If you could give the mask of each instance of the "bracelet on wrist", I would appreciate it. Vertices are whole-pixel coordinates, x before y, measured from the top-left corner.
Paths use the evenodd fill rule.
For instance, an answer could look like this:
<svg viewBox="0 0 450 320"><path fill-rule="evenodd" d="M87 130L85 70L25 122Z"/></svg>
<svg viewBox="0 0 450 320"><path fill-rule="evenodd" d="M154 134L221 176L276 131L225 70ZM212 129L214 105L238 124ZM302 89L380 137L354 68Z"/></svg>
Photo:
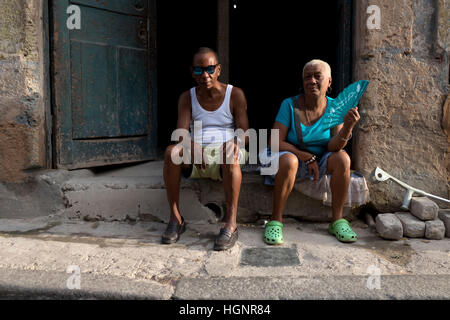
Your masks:
<svg viewBox="0 0 450 320"><path fill-rule="evenodd" d="M350 135L347 139L341 137L339 134L339 136L342 141L348 142L352 137L352 131ZM340 132L339 133L340 135Z"/></svg>
<svg viewBox="0 0 450 320"><path fill-rule="evenodd" d="M305 161L305 164L308 165L316 161L317 159L316 155L313 155L309 160Z"/></svg>

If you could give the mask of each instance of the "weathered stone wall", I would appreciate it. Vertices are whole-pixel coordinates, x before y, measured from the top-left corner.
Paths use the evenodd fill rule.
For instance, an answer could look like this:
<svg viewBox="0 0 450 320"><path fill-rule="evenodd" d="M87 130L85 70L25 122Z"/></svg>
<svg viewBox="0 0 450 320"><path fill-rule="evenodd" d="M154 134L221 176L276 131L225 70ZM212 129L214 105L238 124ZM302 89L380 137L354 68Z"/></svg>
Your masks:
<svg viewBox="0 0 450 320"><path fill-rule="evenodd" d="M371 81L368 89L360 103L361 120L355 135L355 141L353 158L356 168L372 180L369 186L373 203L381 211L390 211L399 209L405 192L403 188L391 181L377 183L373 178L374 168L379 167L393 176L417 188L444 198L449 198L448 168L449 164L448 141L441 124L443 116L443 108L448 92L449 63L448 58L448 0L357 0L355 4L354 57L354 80L366 79ZM369 5L377 5L381 10L381 28L370 30L366 24L369 16L367 9ZM446 203L438 202L444 208Z"/></svg>
<svg viewBox="0 0 450 320"><path fill-rule="evenodd" d="M43 167L47 167L45 113L46 103L45 99L46 89L44 75L44 58L43 21L42 17L43 0L0 0L0 182L22 182L26 177L24 170Z"/></svg>

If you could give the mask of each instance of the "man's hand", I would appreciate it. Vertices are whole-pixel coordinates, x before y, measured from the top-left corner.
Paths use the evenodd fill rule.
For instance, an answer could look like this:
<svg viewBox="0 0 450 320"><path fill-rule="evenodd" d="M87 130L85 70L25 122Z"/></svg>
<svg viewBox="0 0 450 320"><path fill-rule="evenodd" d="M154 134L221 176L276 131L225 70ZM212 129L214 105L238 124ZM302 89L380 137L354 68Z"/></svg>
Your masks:
<svg viewBox="0 0 450 320"><path fill-rule="evenodd" d="M207 156L204 151L204 148L197 143L193 141L192 140L191 147L191 151L192 149L191 156L191 163L195 165L198 169L206 169L206 168L209 164L209 162ZM200 159L202 163L195 163L196 158L197 160Z"/></svg>
<svg viewBox="0 0 450 320"><path fill-rule="evenodd" d="M225 142L222 147L222 151L224 156L223 162L224 160L224 164L233 164L239 161L240 154L239 149L237 142L233 140L228 140L230 141Z"/></svg>

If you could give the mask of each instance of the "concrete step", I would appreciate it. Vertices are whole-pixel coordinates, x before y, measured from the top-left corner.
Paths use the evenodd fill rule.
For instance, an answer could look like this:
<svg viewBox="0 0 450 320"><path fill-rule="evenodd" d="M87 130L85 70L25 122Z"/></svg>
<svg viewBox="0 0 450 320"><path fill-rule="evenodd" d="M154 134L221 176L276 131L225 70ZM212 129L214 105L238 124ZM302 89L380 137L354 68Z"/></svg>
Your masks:
<svg viewBox="0 0 450 320"><path fill-rule="evenodd" d="M446 282L450 281L450 275L389 275L380 277L380 286L371 285L369 276L350 275L352 276L302 277L275 277L271 278L265 277L184 279L178 282L173 296L174 299L195 300L201 299L212 300L362 300L418 300L422 299L427 300L442 299L447 300L450 296Z"/></svg>
<svg viewBox="0 0 450 320"><path fill-rule="evenodd" d="M65 182L61 187L67 206L66 215L70 218L113 221L111 220L140 219L167 222L169 215L169 209L162 175L163 161L156 161L124 168L99 172L89 177L75 177ZM193 180L182 179L180 195L180 209L185 219L190 222L207 221L211 223L215 223L223 218L226 207L223 184L209 179ZM251 166L243 168L243 178L239 202L238 217L239 222L252 222L271 215L272 203L272 187L264 185L264 177L259 175ZM294 190L288 200L285 211L285 217L294 217L309 221L323 222L331 219L331 208ZM357 209L345 208L344 217L350 220L354 220L358 213Z"/></svg>
<svg viewBox="0 0 450 320"><path fill-rule="evenodd" d="M383 275L380 279L380 287L371 287L369 277L357 275L339 276L301 277L233 277L181 279L172 285L163 285L153 280L141 281L111 275L83 274L80 283L80 289L68 289L70 274L64 272L29 270L13 270L0 268L0 295L7 299L28 299L37 300L60 299L68 300L73 299L88 299L92 300L119 299L194 300L362 300L436 300L448 300L450 296L448 289L450 275ZM231 315L232 311L239 312L238 305L232 309L232 305L224 303L227 309L222 308L214 310L215 314L219 313ZM271 303L253 303L266 306Z"/></svg>
<svg viewBox="0 0 450 320"><path fill-rule="evenodd" d="M143 220L167 222L169 215L169 210L163 178L163 161L154 161L144 163L117 167L76 170L46 170L35 173L26 183L15 186L0 185L0 218L34 218L56 214L72 219L96 220L107 221ZM180 210L187 221L192 222L206 221L210 223L221 221L226 211L225 197L222 183L206 179L188 180L183 178L181 182L180 203ZM268 219L272 210L272 193L273 187L264 185L264 177L255 171L255 166L244 166L238 213L238 223L253 222L263 219ZM308 197L293 189L286 205L285 216L313 222L325 222L331 219L331 208L322 204L322 202ZM345 208L344 217L351 221L355 219L359 212L358 208Z"/></svg>
<svg viewBox="0 0 450 320"><path fill-rule="evenodd" d="M68 289L71 275L65 272L30 270L24 270L6 269L0 268L0 295L3 299L14 300L77 300L81 299L96 300L124 300L149 299L166 300L170 299L173 293L173 288L159 284L155 281L138 281L123 277L111 276L112 275L105 276L89 274L83 274L82 288L78 289L75 282L73 289Z"/></svg>

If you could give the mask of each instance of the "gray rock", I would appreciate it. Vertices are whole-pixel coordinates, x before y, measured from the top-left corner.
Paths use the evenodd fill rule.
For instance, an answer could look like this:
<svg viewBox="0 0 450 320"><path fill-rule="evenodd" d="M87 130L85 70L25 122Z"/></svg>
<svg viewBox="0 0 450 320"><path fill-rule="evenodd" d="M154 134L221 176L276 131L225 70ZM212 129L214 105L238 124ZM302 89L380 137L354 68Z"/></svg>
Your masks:
<svg viewBox="0 0 450 320"><path fill-rule="evenodd" d="M446 237L449 237L450 239L450 209L441 209L438 211L438 215L439 219L443 221L446 230L445 233Z"/></svg>
<svg viewBox="0 0 450 320"><path fill-rule="evenodd" d="M445 227L444 222L438 219L436 220L430 221L426 221L425 224L425 237L428 239L440 240L444 238L445 232Z"/></svg>
<svg viewBox="0 0 450 320"><path fill-rule="evenodd" d="M390 213L381 214L377 215L376 220L376 229L382 238L392 240L400 240L403 236L403 227L401 222L395 214Z"/></svg>
<svg viewBox="0 0 450 320"><path fill-rule="evenodd" d="M435 220L437 217L439 208L437 204L431 200L426 197L413 197L411 201L411 208L410 210L412 214L418 218L423 221Z"/></svg>
<svg viewBox="0 0 450 320"><path fill-rule="evenodd" d="M405 213L399 212L394 214L398 217L401 222L403 227L403 232L404 236L412 238L415 238L424 237L425 233L425 222L418 219L410 213Z"/></svg>

